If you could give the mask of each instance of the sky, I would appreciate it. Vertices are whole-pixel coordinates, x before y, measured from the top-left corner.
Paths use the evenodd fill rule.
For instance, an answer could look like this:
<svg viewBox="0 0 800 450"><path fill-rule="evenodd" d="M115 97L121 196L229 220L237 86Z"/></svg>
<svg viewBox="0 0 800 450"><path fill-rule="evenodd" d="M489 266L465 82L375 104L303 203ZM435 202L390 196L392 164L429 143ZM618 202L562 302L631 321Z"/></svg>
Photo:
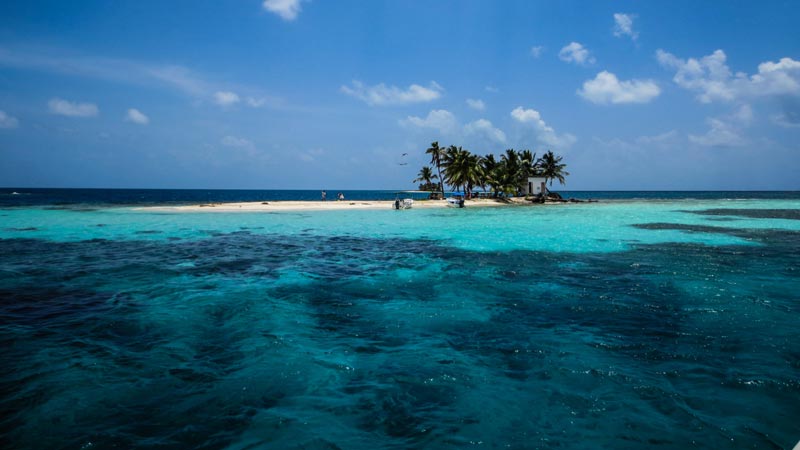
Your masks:
<svg viewBox="0 0 800 450"><path fill-rule="evenodd" d="M249 189L411 189L418 170L430 162L424 153L432 141L498 156L507 148L562 155L568 171L566 190L800 190L800 1L596 1L386 0L96 1L11 0L0 3L0 187L49 187Z"/></svg>

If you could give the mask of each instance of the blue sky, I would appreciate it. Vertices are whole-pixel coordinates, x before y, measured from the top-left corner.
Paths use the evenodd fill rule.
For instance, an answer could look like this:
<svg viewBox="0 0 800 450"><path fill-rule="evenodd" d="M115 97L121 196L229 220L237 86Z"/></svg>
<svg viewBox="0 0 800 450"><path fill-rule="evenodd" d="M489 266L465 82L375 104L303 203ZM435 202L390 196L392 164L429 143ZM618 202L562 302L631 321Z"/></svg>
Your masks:
<svg viewBox="0 0 800 450"><path fill-rule="evenodd" d="M556 151L568 165L567 189L800 189L800 3L726 1L592 2L476 1L332 1L320 0L47 2L29 0L0 3L0 186L303 189L410 189L430 141L459 145L479 154L500 153L507 148Z"/></svg>

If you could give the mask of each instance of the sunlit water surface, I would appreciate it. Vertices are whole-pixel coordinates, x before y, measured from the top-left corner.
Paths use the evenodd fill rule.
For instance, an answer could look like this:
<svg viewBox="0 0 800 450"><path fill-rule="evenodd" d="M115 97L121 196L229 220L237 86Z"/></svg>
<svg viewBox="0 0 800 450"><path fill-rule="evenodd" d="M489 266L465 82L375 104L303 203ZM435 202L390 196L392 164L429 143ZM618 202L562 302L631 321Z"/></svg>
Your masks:
<svg viewBox="0 0 800 450"><path fill-rule="evenodd" d="M0 209L0 447L13 448L373 449L378 448L792 448L800 434L800 200L683 200L620 201L531 207L258 213L169 213L130 208L54 207L35 206Z"/></svg>

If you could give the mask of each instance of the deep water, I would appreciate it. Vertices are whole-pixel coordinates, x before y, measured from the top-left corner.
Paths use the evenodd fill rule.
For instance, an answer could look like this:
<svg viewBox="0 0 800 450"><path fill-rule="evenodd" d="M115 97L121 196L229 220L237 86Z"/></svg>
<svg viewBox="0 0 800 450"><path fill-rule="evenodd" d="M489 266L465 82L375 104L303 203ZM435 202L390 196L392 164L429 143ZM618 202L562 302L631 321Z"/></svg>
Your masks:
<svg viewBox="0 0 800 450"><path fill-rule="evenodd" d="M126 208L13 207L0 212L0 448L252 449L503 448L791 448L800 438L800 201L793 199L731 200L719 198L470 210L330 211L283 213L156 213Z"/></svg>

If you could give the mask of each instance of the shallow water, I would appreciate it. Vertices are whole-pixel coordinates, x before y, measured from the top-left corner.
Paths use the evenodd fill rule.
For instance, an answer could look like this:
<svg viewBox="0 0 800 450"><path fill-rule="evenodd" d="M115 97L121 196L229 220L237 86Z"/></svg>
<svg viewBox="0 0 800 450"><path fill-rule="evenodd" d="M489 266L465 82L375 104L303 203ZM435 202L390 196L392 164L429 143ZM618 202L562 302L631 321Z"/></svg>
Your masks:
<svg viewBox="0 0 800 450"><path fill-rule="evenodd" d="M85 207L53 209L44 206L0 209L0 388L0 445L10 448L349 448L791 448L800 437L800 333L797 323L800 295L800 200L717 199L614 202L497 209L259 213L153 213L132 208Z"/></svg>

